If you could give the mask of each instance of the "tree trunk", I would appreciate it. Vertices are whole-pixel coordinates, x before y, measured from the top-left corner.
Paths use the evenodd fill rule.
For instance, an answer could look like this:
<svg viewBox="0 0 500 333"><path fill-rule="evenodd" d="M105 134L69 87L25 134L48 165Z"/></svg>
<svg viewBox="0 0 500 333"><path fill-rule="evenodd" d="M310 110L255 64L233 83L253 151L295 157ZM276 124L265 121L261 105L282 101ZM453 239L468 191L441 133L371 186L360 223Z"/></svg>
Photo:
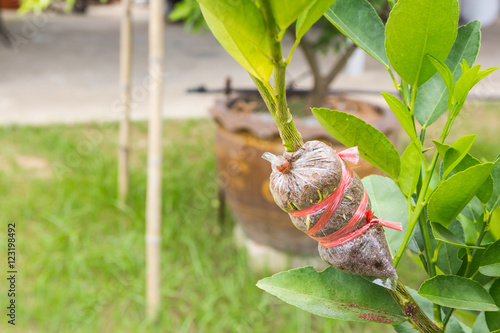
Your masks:
<svg viewBox="0 0 500 333"><path fill-rule="evenodd" d="M5 45L9 47L12 46L12 40L10 32L8 31L3 22L1 15L1 12L2 10L0 6L0 38Z"/></svg>
<svg viewBox="0 0 500 333"><path fill-rule="evenodd" d="M325 100L330 85L340 73L345 66L347 62L354 52L357 47L355 44L350 45L332 66L329 72L324 77L321 73L320 67L312 43L303 37L299 45L309 66L314 79L314 86L308 98L308 105L312 107L321 107Z"/></svg>
<svg viewBox="0 0 500 333"><path fill-rule="evenodd" d="M314 84L313 89L309 95L307 101L307 105L311 107L322 107L325 101L326 96L328 92L329 84L329 82L327 82L325 77L321 76L316 76L318 77L314 77Z"/></svg>

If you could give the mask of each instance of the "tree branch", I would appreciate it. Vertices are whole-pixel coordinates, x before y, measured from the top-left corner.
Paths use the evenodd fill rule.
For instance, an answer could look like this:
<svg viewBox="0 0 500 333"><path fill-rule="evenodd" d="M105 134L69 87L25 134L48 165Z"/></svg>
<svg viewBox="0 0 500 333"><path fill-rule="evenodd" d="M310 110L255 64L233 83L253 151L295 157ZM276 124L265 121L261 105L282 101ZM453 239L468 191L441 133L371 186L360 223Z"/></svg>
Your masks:
<svg viewBox="0 0 500 333"><path fill-rule="evenodd" d="M328 86L332 82L345 66L347 62L357 48L357 44L351 44L341 56L338 60L333 66L325 78L326 83Z"/></svg>
<svg viewBox="0 0 500 333"><path fill-rule="evenodd" d="M408 317L409 321L415 329L422 333L443 333L443 329L430 319L427 316L413 298L409 292L402 283L398 279L396 291L387 289L391 295L400 306L403 310L403 314Z"/></svg>
<svg viewBox="0 0 500 333"><path fill-rule="evenodd" d="M306 37L307 36L303 36L299 44L299 46L301 49L303 53L311 71L313 75L315 83L316 85L316 81L321 78L321 72L319 68L319 65L314 48L312 44Z"/></svg>

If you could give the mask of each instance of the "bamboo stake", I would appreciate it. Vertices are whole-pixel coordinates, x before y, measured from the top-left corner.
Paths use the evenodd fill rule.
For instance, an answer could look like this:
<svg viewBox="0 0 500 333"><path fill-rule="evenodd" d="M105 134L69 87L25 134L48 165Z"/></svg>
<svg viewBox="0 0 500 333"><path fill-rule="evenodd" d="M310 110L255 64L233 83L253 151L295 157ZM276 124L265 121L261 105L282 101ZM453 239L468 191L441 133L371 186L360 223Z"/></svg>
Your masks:
<svg viewBox="0 0 500 333"><path fill-rule="evenodd" d="M129 131L131 100L131 69L132 47L132 29L131 6L131 0L122 0L122 8L123 12L121 21L120 42L120 82L123 105L122 115L120 124L119 135L118 168L118 198L120 203L125 203L127 198L129 187L129 168L130 136Z"/></svg>
<svg viewBox="0 0 500 333"><path fill-rule="evenodd" d="M161 189L162 179L161 175L162 163L162 121L161 117L162 95L162 76L164 56L163 52L164 42L164 0L150 0L149 42L149 63L151 79L150 106L150 114L148 132L148 172L146 214L146 291L147 315L150 320L157 320L160 303L160 259L161 227Z"/></svg>

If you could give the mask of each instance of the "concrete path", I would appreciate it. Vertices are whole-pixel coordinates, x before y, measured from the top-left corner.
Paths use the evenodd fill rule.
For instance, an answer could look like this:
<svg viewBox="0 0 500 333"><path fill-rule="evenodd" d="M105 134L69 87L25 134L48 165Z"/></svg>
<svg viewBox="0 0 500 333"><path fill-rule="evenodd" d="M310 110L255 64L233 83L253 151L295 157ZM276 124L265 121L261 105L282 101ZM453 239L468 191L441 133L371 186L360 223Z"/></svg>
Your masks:
<svg viewBox="0 0 500 333"><path fill-rule="evenodd" d="M118 119L120 106L119 75L119 47L120 5L93 5L85 16L50 12L37 16L29 15L20 17L15 11L3 10L3 17L7 26L18 38L11 51L0 45L0 124L33 124L66 123ZM166 118L178 118L205 117L216 95L188 93L188 89L204 85L207 89L219 89L223 87L226 77L231 76L234 88L251 88L253 84L245 71L222 49L209 32L194 35L185 31L180 24L168 24L165 28L166 35L165 96L163 113ZM133 88L134 104L133 119L146 119L148 112L148 72L147 68L148 50L148 8L137 6L133 10L134 23ZM357 89L375 91L394 91L393 87L384 68L369 57L364 74L356 76L342 74L331 88L338 89ZM483 45L478 61L485 66L500 65L500 20L493 25L483 29ZM495 73L474 91L474 97L498 97L500 93L500 73ZM289 79L297 78L307 71L301 53L296 52L287 75ZM297 88L308 88L311 83L309 78L297 81ZM376 94L368 94L363 96L380 101Z"/></svg>

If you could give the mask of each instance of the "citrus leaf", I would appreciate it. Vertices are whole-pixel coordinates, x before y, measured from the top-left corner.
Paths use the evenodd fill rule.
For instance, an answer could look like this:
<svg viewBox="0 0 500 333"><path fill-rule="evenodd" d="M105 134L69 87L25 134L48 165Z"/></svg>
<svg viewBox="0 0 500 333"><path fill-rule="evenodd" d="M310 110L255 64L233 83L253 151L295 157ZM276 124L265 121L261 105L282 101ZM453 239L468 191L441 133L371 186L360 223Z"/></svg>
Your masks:
<svg viewBox="0 0 500 333"><path fill-rule="evenodd" d="M365 0L337 0L326 12L324 15L336 28L376 60L388 67L389 63L384 47L384 26L377 12L369 2Z"/></svg>
<svg viewBox="0 0 500 333"><path fill-rule="evenodd" d="M275 0L271 0L271 4L273 9L273 13L277 24L281 31L285 31L291 23L293 23L311 4L311 0L299 0L289 1Z"/></svg>
<svg viewBox="0 0 500 333"><path fill-rule="evenodd" d="M485 320L487 324L488 328L490 332L494 332L500 330L500 312L496 311L497 312L485 312ZM500 306L500 280L498 279L494 281L489 290L490 295L491 295L495 302L497 306Z"/></svg>
<svg viewBox="0 0 500 333"><path fill-rule="evenodd" d="M375 175L366 176L362 181L365 189L370 199L372 209L377 217L383 220L402 223L403 227L402 231L385 228L385 235L392 255L396 255L402 243L408 227L408 216L406 210L406 200L397 186L391 178Z"/></svg>
<svg viewBox="0 0 500 333"><path fill-rule="evenodd" d="M479 268L479 272L487 276L500 277L500 240L497 241L490 245L486 250L483 255L481 259L481 263Z"/></svg>
<svg viewBox="0 0 500 333"><path fill-rule="evenodd" d="M432 229L435 239L445 242L445 243L453 245L458 247L478 249L482 249L484 247L480 247L468 245L456 235L451 231L440 224L439 223L431 222Z"/></svg>
<svg viewBox="0 0 500 333"><path fill-rule="evenodd" d="M442 243L438 251L438 255L436 259L436 266L445 274L456 274L459 270L462 264L462 261L458 259L459 248L455 246L446 243Z"/></svg>
<svg viewBox="0 0 500 333"><path fill-rule="evenodd" d="M417 186L420 174L421 167L422 155L421 151L412 141L403 153L401 157L401 168L399 178L399 184L404 194L409 197L414 193Z"/></svg>
<svg viewBox="0 0 500 333"><path fill-rule="evenodd" d="M443 178L447 178L447 177L455 168L462 160L467 154L472 146L477 136L478 135L465 135L452 144L451 148L446 153L444 159L444 169Z"/></svg>
<svg viewBox="0 0 500 333"><path fill-rule="evenodd" d="M200 8L207 23L214 36L229 54L244 68L252 75L264 82L269 80L273 70L273 64L270 57L270 48L262 15L254 2L250 0L243 1L221 0L199 0Z"/></svg>
<svg viewBox="0 0 500 333"><path fill-rule="evenodd" d="M382 92L382 95L398 120L403 128L411 139L413 143L414 142L421 143L417 136L415 130L415 126L413 120L411 119L410 112L406 106L397 98L385 92Z"/></svg>
<svg viewBox="0 0 500 333"><path fill-rule="evenodd" d="M447 150L451 148L451 146L446 144L443 144L436 140L432 140L432 141L436 146L438 152L442 159L443 158L444 160L445 155L447 151Z"/></svg>
<svg viewBox="0 0 500 333"><path fill-rule="evenodd" d="M500 204L500 162L497 162L491 174L494 186L493 187L494 189L492 193L491 197L487 203L486 204L486 208L491 212L493 212ZM500 154L498 157L497 155L497 160L499 160L500 158Z"/></svg>
<svg viewBox="0 0 500 333"><path fill-rule="evenodd" d="M480 201L484 203L488 202L492 196L493 190L494 185L492 176L491 174L481 186L476 195ZM481 164L481 162L470 154L466 154L459 164L455 167L454 172L460 172L465 170L473 166Z"/></svg>
<svg viewBox="0 0 500 333"><path fill-rule="evenodd" d="M494 300L482 286L477 282L463 277L452 275L439 275L425 281L418 290L419 295L436 304L447 307L478 311L499 311L500 309L495 304Z"/></svg>
<svg viewBox="0 0 500 333"><path fill-rule="evenodd" d="M438 72L445 84L447 88L448 92L451 92L453 87L454 80L453 79L453 75L451 71L446 64L442 61L436 58L431 55L428 54L426 55Z"/></svg>
<svg viewBox="0 0 500 333"><path fill-rule="evenodd" d="M477 198L477 194L467 205L461 213L463 215L472 221L478 221L482 218L483 214L483 207L481 201Z"/></svg>
<svg viewBox="0 0 500 333"><path fill-rule="evenodd" d="M488 332L488 330L485 318L485 312L480 312L474 324L473 328L472 333L481 333Z"/></svg>
<svg viewBox="0 0 500 333"><path fill-rule="evenodd" d="M466 69L467 62L466 64L465 60L462 64L462 75L457 81L453 89L453 98L455 103L460 104L464 103L470 90L480 81L484 78L498 69L498 67L494 67L488 68L484 70L480 70L480 64L476 65L469 69Z"/></svg>
<svg viewBox="0 0 500 333"><path fill-rule="evenodd" d="M448 108L448 98L449 94L446 86L440 75L437 73L419 88L415 105L415 116L419 123L424 126L429 126L437 120ZM481 33L480 29L481 25L479 21L473 21L459 28L456 40L445 62L453 74L454 83L459 78L462 73L460 63L464 58L469 64L473 64L476 60L480 47Z"/></svg>
<svg viewBox="0 0 500 333"><path fill-rule="evenodd" d="M399 175L400 163L399 154L393 145L382 132L358 118L350 114L344 112L322 108L313 108L312 111L318 121L328 133L345 145L349 147L358 146L360 156L384 172L392 178L397 180Z"/></svg>
<svg viewBox="0 0 500 333"><path fill-rule="evenodd" d="M385 46L388 57L392 66L402 79L409 83L414 87L420 86L433 76L437 71L426 56L428 54L443 62L448 55L455 41L458 28L458 1L454 0L399 0L393 8L389 16L386 26Z"/></svg>
<svg viewBox="0 0 500 333"><path fill-rule="evenodd" d="M321 272L317 272L312 266L282 272L261 280L257 283L258 287L292 305L321 316L343 320L392 324L398 324L403 322L407 319L402 313L400 308L390 295L385 288L376 285L358 276L345 273L330 267Z"/></svg>
<svg viewBox="0 0 500 333"><path fill-rule="evenodd" d="M296 26L296 37L299 41L305 33L310 29L313 24L321 18L325 12L336 0L326 0L328 1L320 0L313 0L308 8L300 14L297 19Z"/></svg>
<svg viewBox="0 0 500 333"><path fill-rule="evenodd" d="M440 183L429 200L428 209L428 215L430 220L441 224L447 227L466 206L476 194L485 180L489 177L494 165L493 163L484 163L469 168L461 172L457 173Z"/></svg>

